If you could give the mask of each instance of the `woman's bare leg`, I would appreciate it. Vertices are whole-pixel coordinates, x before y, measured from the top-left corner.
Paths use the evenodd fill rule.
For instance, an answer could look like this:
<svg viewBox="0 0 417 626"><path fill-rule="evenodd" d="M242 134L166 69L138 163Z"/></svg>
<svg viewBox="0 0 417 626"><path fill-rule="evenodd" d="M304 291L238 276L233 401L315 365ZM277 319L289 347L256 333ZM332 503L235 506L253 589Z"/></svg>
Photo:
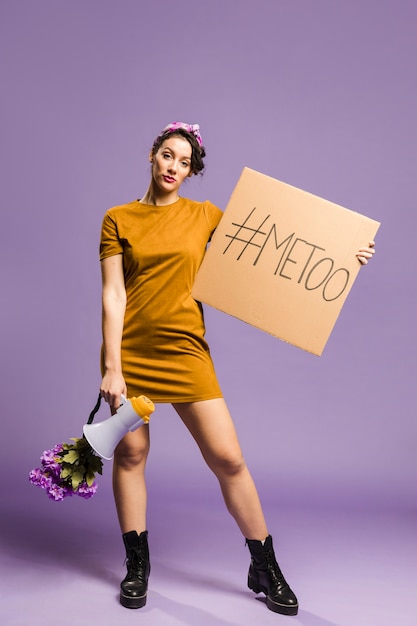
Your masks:
<svg viewBox="0 0 417 626"><path fill-rule="evenodd" d="M114 496L121 532L125 533L135 530L139 534L146 529L146 516L147 496L145 478L145 467L149 449L149 427L145 425L135 431L126 435L117 446L114 454L113 475L113 486Z"/></svg>
<svg viewBox="0 0 417 626"><path fill-rule="evenodd" d="M175 404L173 406L197 443L205 460L218 479L227 508L236 521L244 537L248 539L263 540L267 537L268 532L258 494L255 485L244 460L234 425L226 404L223 398L198 402Z"/></svg>

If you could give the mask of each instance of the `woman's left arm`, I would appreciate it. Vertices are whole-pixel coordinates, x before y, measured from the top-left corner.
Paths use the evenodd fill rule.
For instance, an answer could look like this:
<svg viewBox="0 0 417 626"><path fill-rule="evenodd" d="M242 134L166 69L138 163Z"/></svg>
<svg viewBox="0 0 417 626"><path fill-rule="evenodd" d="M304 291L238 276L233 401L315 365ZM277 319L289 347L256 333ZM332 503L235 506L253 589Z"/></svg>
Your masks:
<svg viewBox="0 0 417 626"><path fill-rule="evenodd" d="M367 264L370 259L371 259L375 252L375 243L374 241L370 241L368 245L369 246L361 247L359 250L356 255L361 264L363 265Z"/></svg>

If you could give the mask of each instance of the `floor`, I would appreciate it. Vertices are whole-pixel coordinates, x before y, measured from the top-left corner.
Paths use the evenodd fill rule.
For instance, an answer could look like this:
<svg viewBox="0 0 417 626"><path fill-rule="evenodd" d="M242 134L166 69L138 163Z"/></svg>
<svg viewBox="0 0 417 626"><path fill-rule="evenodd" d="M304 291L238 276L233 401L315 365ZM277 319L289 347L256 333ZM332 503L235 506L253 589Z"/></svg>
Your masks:
<svg viewBox="0 0 417 626"><path fill-rule="evenodd" d="M211 495L203 499L185 491L172 495L167 491L155 504L151 498L149 520L152 569L147 606L139 610L127 610L118 603L118 586L124 570L121 540L115 520L109 485L104 485L102 492L89 501L74 498L60 503L49 502L38 489L26 485L18 495L2 503L0 623L4 626L39 626L51 623L67 626L83 624L123 625L141 622L149 626L242 626L263 624L317 626L417 626L417 565L416 512L393 511L287 505L279 510L275 504L266 503L266 512L272 528L279 563L299 599L300 609L298 617L287 617L268 612L262 596L257 596L246 588L247 550L242 539L218 500Z"/></svg>

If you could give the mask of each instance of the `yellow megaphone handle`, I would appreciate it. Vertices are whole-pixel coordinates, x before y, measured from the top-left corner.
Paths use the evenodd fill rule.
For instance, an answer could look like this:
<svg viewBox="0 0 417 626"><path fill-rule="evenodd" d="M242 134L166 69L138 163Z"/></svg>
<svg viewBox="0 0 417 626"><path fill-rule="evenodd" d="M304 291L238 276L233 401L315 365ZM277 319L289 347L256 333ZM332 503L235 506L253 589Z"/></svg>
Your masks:
<svg viewBox="0 0 417 626"><path fill-rule="evenodd" d="M154 403L150 399L143 395L137 397L133 397L129 399L135 412L140 416L145 423L148 423L150 419L150 415L154 412L155 408Z"/></svg>

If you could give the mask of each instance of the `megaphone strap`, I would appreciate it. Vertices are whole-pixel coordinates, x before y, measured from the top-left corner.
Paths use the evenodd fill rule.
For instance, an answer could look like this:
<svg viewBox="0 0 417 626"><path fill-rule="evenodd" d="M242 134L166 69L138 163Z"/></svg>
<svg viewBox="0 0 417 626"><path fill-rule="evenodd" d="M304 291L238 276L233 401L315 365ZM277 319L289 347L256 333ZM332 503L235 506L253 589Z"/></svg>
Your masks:
<svg viewBox="0 0 417 626"><path fill-rule="evenodd" d="M91 424L93 422L94 418L100 407L102 397L99 393L98 399L95 406L91 412L88 419L87 424Z"/></svg>

